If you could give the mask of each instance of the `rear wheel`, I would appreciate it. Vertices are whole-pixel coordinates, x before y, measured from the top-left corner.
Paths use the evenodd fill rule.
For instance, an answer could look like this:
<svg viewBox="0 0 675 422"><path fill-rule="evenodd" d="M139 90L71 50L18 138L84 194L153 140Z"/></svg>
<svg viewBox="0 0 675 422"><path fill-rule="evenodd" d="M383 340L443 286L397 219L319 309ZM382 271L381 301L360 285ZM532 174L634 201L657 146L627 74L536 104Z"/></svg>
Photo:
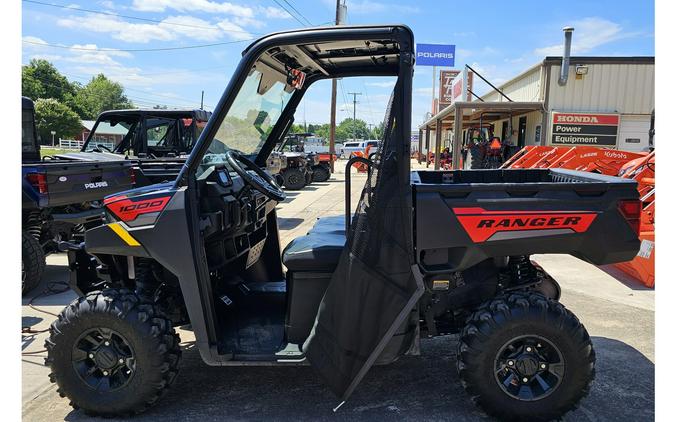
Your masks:
<svg viewBox="0 0 675 422"><path fill-rule="evenodd" d="M46 363L51 369L50 380L58 384L58 391L61 396L70 398L73 408L80 408L90 415L105 416L126 416L142 412L155 403L175 379L180 358L179 340L169 320L163 316L153 304L143 304L134 293L126 289L107 289L101 292L93 292L84 297L77 299L64 309L50 328L50 335L45 344L48 354Z"/></svg>
<svg viewBox="0 0 675 422"><path fill-rule="evenodd" d="M549 420L558 418L576 406L579 400L587 394L594 376L595 355L589 335L578 319L561 304L535 292L519 292L499 297L484 304L471 316L461 335L459 344L457 366L462 383L474 402L491 415L508 420Z"/></svg>
<svg viewBox="0 0 675 422"><path fill-rule="evenodd" d="M284 181L284 188L291 190L297 190L302 189L305 185L305 175L297 168L290 168L285 171L283 175Z"/></svg>
<svg viewBox="0 0 675 422"><path fill-rule="evenodd" d="M313 168L313 181L319 182L323 182L327 181L330 177L330 171L327 167L326 165L318 165Z"/></svg>
<svg viewBox="0 0 675 422"><path fill-rule="evenodd" d="M44 272L46 264L45 255L43 250L37 239L27 232L23 231L22 234L22 294L26 294L38 286Z"/></svg>

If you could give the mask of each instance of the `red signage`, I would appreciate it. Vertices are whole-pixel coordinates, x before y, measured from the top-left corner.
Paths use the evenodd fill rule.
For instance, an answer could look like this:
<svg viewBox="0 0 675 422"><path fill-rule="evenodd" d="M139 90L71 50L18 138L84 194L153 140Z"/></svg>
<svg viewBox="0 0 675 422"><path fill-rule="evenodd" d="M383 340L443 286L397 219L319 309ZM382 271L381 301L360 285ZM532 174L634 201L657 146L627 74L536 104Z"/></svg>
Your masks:
<svg viewBox="0 0 675 422"><path fill-rule="evenodd" d="M616 146L620 118L619 114L600 113L552 112L551 144L558 145L578 146L580 145L609 147Z"/></svg>
<svg viewBox="0 0 675 422"><path fill-rule="evenodd" d="M610 125L619 126L619 116L615 114L590 114L568 113L554 113L554 123L567 124L596 125Z"/></svg>

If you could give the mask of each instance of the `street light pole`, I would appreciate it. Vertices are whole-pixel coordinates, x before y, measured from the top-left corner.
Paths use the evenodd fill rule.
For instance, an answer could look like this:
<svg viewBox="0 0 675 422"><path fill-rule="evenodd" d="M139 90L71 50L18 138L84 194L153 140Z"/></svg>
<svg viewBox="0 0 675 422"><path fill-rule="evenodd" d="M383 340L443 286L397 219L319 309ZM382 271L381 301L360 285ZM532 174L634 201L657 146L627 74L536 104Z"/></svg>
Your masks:
<svg viewBox="0 0 675 422"><path fill-rule="evenodd" d="M363 95L359 92L350 92L349 95L353 95L353 139L355 143L356 139L356 104L359 103L355 100L357 95Z"/></svg>
<svg viewBox="0 0 675 422"><path fill-rule="evenodd" d="M52 147L56 146L55 145L55 141L54 136L55 138L56 131L51 130L53 131L50 132L52 136Z"/></svg>

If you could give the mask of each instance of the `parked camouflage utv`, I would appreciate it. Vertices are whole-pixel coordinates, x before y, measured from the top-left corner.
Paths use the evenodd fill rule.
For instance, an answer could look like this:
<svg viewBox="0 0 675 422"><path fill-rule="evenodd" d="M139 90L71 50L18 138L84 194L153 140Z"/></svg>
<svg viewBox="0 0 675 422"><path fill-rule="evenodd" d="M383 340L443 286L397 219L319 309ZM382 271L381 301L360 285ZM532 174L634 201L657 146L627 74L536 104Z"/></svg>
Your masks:
<svg viewBox="0 0 675 422"><path fill-rule="evenodd" d="M302 144L297 141L297 136L292 134L285 137L279 144L274 151L284 157L285 162L285 166L281 168L280 173L283 178L283 187L289 190L298 190L309 184L313 181L313 166L318 163L318 157L314 154L307 154L303 151Z"/></svg>
<svg viewBox="0 0 675 422"><path fill-rule="evenodd" d="M456 357L459 379L473 401L489 413L503 419L553 420L571 409L588 393L595 369L595 352L585 327L559 302L560 286L528 257L536 253L568 253L597 265L633 259L638 250L640 203L634 180L557 169L410 171L410 140L414 46L412 30L402 25L305 29L269 35L254 42L246 50L213 115L177 178L173 182L138 188L105 199L107 222L86 232L85 252L70 251L72 288L81 296L66 307L52 325L46 345L51 379L71 404L92 415L113 416L136 414L153 405L177 377L181 353L174 325L195 331L195 347L206 364L221 366L310 365L342 402L349 398L373 364L389 364L404 355L420 355L420 338L459 332L458 348L446 353ZM361 156L351 160L371 167L354 214L320 219L307 235L296 238L281 251L276 206L286 195L261 167L282 137L308 87L319 80L359 76L389 76L397 79L385 114L383 140L373 160ZM258 115L270 125L259 132L254 126ZM403 381L381 389L407 389ZM349 201L350 179L347 175L344 198ZM429 395L434 405L445 398Z"/></svg>

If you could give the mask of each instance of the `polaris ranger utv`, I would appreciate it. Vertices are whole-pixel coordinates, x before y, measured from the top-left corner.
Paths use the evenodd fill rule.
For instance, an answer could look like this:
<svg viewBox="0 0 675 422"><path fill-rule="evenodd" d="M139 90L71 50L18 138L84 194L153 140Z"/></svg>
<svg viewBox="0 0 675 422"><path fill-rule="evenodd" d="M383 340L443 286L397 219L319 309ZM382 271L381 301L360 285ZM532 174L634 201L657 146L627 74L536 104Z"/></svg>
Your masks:
<svg viewBox="0 0 675 422"><path fill-rule="evenodd" d="M71 251L72 287L82 296L66 307L51 328L46 362L60 394L88 413L107 416L135 414L152 406L176 378L181 354L174 326L191 324L202 359L209 365L311 365L342 401L347 399L372 365L392 362L402 355L420 354L420 337L460 332L457 367L461 381L474 401L491 414L510 419L547 420L569 411L587 393L594 374L595 356L589 335L578 319L559 302L560 286L528 258L533 253L568 253L596 264L629 260L637 253L640 206L635 181L562 170L410 171L410 135L414 44L412 31L403 25L304 29L265 36L249 46L183 170L174 182L131 190L105 199L107 223L86 232L86 254ZM395 76L397 80L386 113L383 140L374 159L353 158L371 167L355 213L341 218L322 218L308 234L295 239L281 252L275 207L285 194L260 167L282 136L308 86L321 79L359 76ZM254 126L263 114L266 127Z"/></svg>
<svg viewBox="0 0 675 422"><path fill-rule="evenodd" d="M91 161L66 162L48 158L42 159L35 124L35 113L33 101L26 97L22 97L22 261L22 294L28 293L38 285L42 277L46 265L45 256L60 251L60 243L72 241L81 242L86 228L99 225L103 211L102 197L134 187L132 163L119 158L114 161L101 162Z"/></svg>
<svg viewBox="0 0 675 422"><path fill-rule="evenodd" d="M54 157L65 160L103 161L129 159L133 160L137 186L143 186L175 179L200 135L212 113L198 109L176 110L130 109L128 110L110 110L100 114L80 152L60 154ZM103 129L118 128L122 138L112 149L101 142L101 133Z"/></svg>

